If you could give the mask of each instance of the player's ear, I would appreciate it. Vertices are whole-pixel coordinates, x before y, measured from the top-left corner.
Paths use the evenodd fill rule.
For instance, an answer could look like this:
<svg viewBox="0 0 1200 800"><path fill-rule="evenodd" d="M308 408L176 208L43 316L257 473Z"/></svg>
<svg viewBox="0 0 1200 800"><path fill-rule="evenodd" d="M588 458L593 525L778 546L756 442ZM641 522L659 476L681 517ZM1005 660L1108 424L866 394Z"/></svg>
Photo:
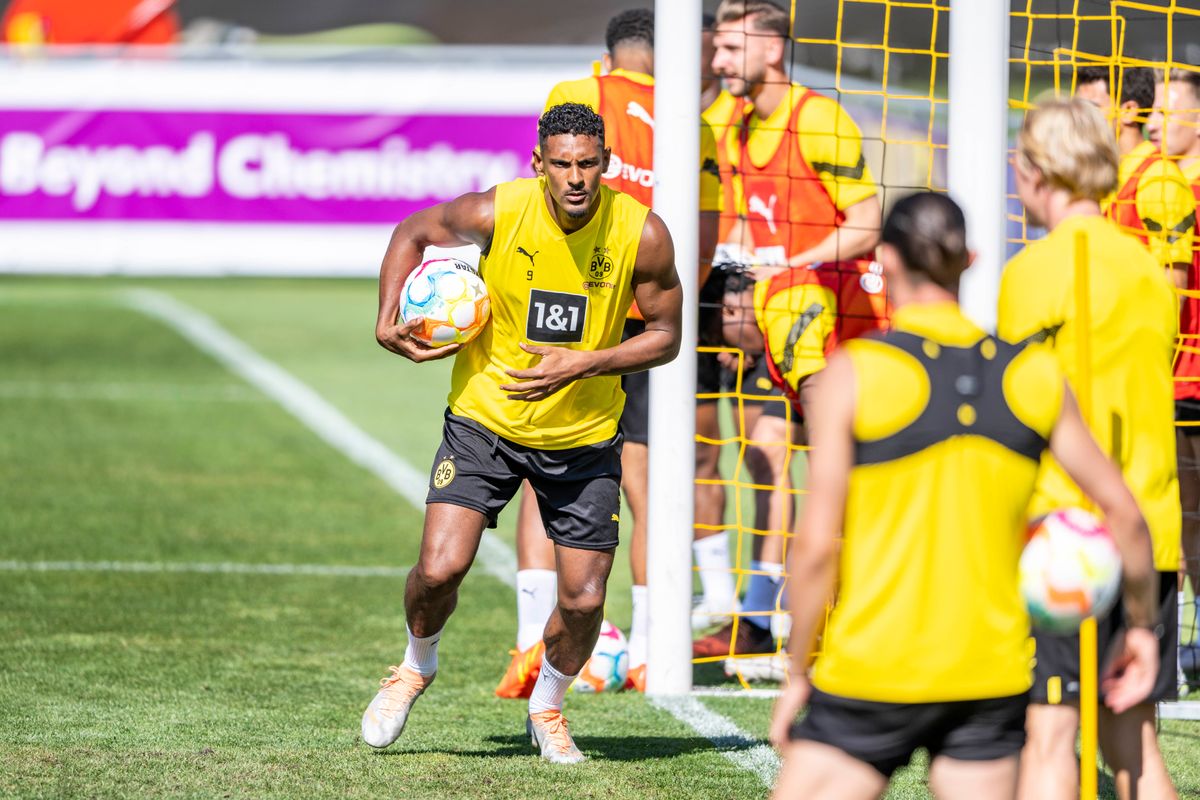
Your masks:
<svg viewBox="0 0 1200 800"><path fill-rule="evenodd" d="M965 268L970 268L974 263L976 259L978 254L976 250L969 250L967 260L967 267Z"/></svg>
<svg viewBox="0 0 1200 800"><path fill-rule="evenodd" d="M783 37L773 36L767 38L767 48L766 52L767 58L767 63L773 65L782 65L785 60L785 40Z"/></svg>
<svg viewBox="0 0 1200 800"><path fill-rule="evenodd" d="M606 51L601 57L601 67L602 73L607 74L613 69L612 55Z"/></svg>
<svg viewBox="0 0 1200 800"><path fill-rule="evenodd" d="M602 167L602 174L607 173L611 156L611 148L605 147L603 151L601 167Z"/></svg>
<svg viewBox="0 0 1200 800"><path fill-rule="evenodd" d="M544 177L545 173L540 148L535 146L531 152L531 159L530 164L534 174L538 177Z"/></svg>
<svg viewBox="0 0 1200 800"><path fill-rule="evenodd" d="M1135 124L1139 121L1141 110L1138 104L1135 100L1129 100L1121 103L1118 109L1118 118L1121 125L1130 125Z"/></svg>

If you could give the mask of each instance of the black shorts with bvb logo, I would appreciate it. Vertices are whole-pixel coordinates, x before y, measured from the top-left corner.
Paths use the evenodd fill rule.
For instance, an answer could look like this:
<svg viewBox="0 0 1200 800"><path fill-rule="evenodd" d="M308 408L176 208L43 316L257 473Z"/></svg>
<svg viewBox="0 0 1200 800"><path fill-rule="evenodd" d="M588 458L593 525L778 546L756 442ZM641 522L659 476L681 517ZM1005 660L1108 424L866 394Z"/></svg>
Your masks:
<svg viewBox="0 0 1200 800"><path fill-rule="evenodd" d="M433 462L426 504L444 503L476 510L486 516L488 527L495 527L499 513L515 495L523 479L530 480L549 539L559 544L577 549L606 550L617 547L620 505L619 490L621 474L621 434L603 443L559 450L536 449L507 440L470 419L446 411L442 441Z"/></svg>

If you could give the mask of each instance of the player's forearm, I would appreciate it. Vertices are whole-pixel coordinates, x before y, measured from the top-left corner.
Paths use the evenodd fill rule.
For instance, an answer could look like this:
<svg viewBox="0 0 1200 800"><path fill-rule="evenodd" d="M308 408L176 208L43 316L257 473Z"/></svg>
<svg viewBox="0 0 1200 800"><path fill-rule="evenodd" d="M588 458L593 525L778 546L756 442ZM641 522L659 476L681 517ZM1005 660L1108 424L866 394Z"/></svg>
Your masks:
<svg viewBox="0 0 1200 800"><path fill-rule="evenodd" d="M822 543L799 533L792 545L792 554L789 560L788 591L789 607L792 617L791 639L789 646L792 655L790 672L798 675L806 672L827 605L833 594L837 568L836 546L832 537Z"/></svg>
<svg viewBox="0 0 1200 800"><path fill-rule="evenodd" d="M680 347L680 332L678 326L661 325L653 326L649 322L645 331L628 339L614 347L591 352L591 357L586 373L580 377L593 377L619 375L646 370L672 361L678 354Z"/></svg>
<svg viewBox="0 0 1200 800"><path fill-rule="evenodd" d="M814 246L789 260L789 266L796 267L822 262L831 262L869 256L878 243L881 229L881 213L878 198L871 196L845 209L843 223Z"/></svg>
<svg viewBox="0 0 1200 800"><path fill-rule="evenodd" d="M824 239L813 247L789 259L789 266L798 267L816 263L825 263L851 259L868 255L878 243L879 235L878 229L854 228L844 225L832 232Z"/></svg>
<svg viewBox="0 0 1200 800"><path fill-rule="evenodd" d="M1152 627L1157 621L1158 574L1155 569L1150 533L1144 517L1132 502L1115 508L1101 508L1122 557L1122 583L1124 608L1129 624L1141 627Z"/></svg>
<svg viewBox="0 0 1200 800"><path fill-rule="evenodd" d="M381 266L379 284L379 303L377 321L377 329L395 323L399 307L404 282L419 263L423 249L412 239L412 231L406 228L407 220L396 226Z"/></svg>

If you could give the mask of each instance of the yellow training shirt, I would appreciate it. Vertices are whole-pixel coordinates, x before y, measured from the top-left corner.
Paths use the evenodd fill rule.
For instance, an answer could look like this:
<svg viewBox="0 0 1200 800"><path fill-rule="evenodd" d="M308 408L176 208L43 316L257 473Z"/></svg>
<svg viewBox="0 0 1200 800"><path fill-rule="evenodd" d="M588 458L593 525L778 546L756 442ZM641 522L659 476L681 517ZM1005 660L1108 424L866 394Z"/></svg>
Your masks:
<svg viewBox="0 0 1200 800"><path fill-rule="evenodd" d="M925 703L1006 697L1027 691L1033 681L1028 618L1018 585L1018 563L1025 539L1026 511L1037 477L1038 459L1061 412L1064 379L1052 356L1040 348L1021 348L984 335L952 302L904 306L893 314L890 333L848 341L843 348L852 361L855 381L853 431L855 453L847 490L838 595L822 651L814 666L814 685L832 695L877 702Z"/></svg>
<svg viewBox="0 0 1200 800"><path fill-rule="evenodd" d="M864 157L861 130L837 100L818 94L804 103L794 132L803 159L818 178L837 209L843 210L877 194L876 183ZM808 89L804 87L793 83L786 98L765 120L752 113L753 105L748 102L745 107L745 124L749 126L746 138L749 158L753 164L762 167L769 163L784 142L792 115ZM735 134L726 138L730 162L738 165L739 136Z"/></svg>
<svg viewBox="0 0 1200 800"><path fill-rule="evenodd" d="M700 211L720 212L723 207L721 180L718 168L716 139L713 130L702 117L700 123ZM563 103L579 103L588 106L599 113L600 93L597 75L581 79L559 82L550 92L544 110ZM654 78L647 74L621 69L614 69L608 74L626 79L647 86L653 86Z"/></svg>
<svg viewBox="0 0 1200 800"><path fill-rule="evenodd" d="M1122 157L1119 163L1118 191L1105 200L1104 207L1107 214L1122 223L1123 231L1145 238L1146 244L1159 264L1166 267L1176 263L1190 263L1192 259L1193 240L1196 234L1196 202L1189 183L1176 162L1159 156L1159 149L1147 140ZM1136 174L1136 184L1130 184Z"/></svg>
<svg viewBox="0 0 1200 800"><path fill-rule="evenodd" d="M1172 368L1177 326L1177 309L1174 291L1164 271L1136 238L1122 233L1114 223L1100 216L1070 216L1044 238L1029 245L1006 265L1000 285L998 335L1009 340L1045 338L1081 402L1090 399L1090 409L1082 408L1097 444L1117 462L1149 525L1153 540L1155 565L1161 571L1177 571L1180 560L1180 507L1176 468ZM1060 466L1047 454L1031 510L1033 516L1061 508L1084 506L1086 498ZM1079 347L1081 336L1076 298L1077 245L1084 247L1089 279L1089 312L1090 387L1080 386Z"/></svg>
<svg viewBox="0 0 1200 800"><path fill-rule="evenodd" d="M510 400L500 385L519 383L505 372L532 368L541 358L520 349L521 342L590 351L614 347L620 343L624 321L631 304L634 267L648 209L625 194L600 186L599 209L584 228L569 234L563 232L548 209L544 180L533 178L498 184L495 190L495 223L491 242L479 264L491 301L491 319L480 335L456 354L448 403L452 413L472 419L503 438L529 447L557 450L603 442L615 436L625 397L618 376L585 378L540 401Z"/></svg>

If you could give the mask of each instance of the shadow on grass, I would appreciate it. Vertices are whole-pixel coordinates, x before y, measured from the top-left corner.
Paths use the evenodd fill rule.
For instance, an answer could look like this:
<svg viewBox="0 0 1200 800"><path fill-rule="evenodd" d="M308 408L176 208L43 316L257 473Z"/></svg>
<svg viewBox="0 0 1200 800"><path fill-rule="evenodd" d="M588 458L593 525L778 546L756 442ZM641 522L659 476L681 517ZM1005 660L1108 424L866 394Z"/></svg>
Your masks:
<svg viewBox="0 0 1200 800"><path fill-rule="evenodd" d="M582 752L589 757L609 761L636 761L659 760L679 757L699 751L712 751L713 742L701 737L631 736L606 737L602 736L582 736L575 740ZM523 735L488 736L486 741L496 744L495 748L481 749L416 749L408 751L400 749L377 751L378 756L406 756L431 753L480 758L506 758L535 755L528 738ZM732 750L746 749L755 746L755 742L748 741L743 745L736 745L723 749Z"/></svg>

